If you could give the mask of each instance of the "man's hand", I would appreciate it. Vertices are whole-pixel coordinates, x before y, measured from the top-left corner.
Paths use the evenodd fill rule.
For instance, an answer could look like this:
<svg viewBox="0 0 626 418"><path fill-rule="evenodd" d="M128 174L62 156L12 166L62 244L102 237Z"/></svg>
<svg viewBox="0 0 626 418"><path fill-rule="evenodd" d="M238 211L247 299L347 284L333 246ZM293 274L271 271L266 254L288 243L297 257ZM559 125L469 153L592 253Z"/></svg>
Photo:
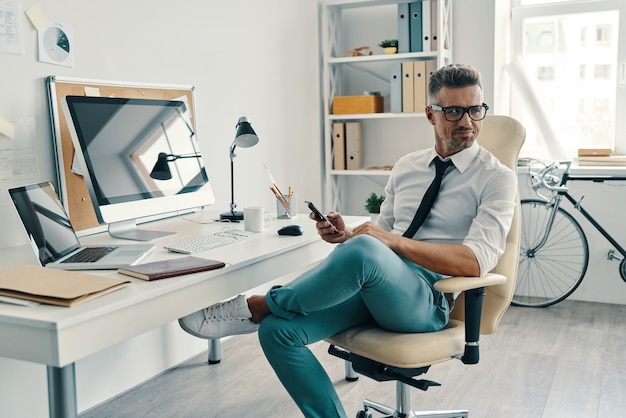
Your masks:
<svg viewBox="0 0 626 418"><path fill-rule="evenodd" d="M351 235L353 237L357 235L369 235L377 239L382 242L390 248L394 249L399 242L403 239L401 236L397 235L385 230L382 228L370 222L366 222L354 228Z"/></svg>
<svg viewBox="0 0 626 418"><path fill-rule="evenodd" d="M317 221L316 226L318 233L324 241L331 243L341 243L346 241L351 236L351 230L346 227L341 214L335 212L331 212L327 215L328 221L318 221L315 214L312 211L309 215L310 218Z"/></svg>

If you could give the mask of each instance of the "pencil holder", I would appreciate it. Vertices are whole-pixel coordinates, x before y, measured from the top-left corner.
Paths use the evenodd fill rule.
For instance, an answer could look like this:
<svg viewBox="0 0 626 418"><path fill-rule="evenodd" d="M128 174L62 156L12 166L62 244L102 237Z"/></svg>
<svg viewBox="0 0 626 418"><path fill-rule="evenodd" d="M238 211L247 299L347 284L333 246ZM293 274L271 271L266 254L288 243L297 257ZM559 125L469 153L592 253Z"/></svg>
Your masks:
<svg viewBox="0 0 626 418"><path fill-rule="evenodd" d="M277 218L280 219L289 219L297 217L297 203L296 194L290 195L276 196Z"/></svg>

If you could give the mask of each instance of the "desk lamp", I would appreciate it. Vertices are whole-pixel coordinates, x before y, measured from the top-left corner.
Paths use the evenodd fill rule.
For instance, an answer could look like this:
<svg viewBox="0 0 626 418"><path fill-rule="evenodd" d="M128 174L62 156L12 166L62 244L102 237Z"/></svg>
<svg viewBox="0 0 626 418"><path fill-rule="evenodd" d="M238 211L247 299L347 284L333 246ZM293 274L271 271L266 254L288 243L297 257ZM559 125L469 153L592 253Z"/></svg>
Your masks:
<svg viewBox="0 0 626 418"><path fill-rule="evenodd" d="M259 139L246 117L240 117L236 127L237 129L235 138L230 147L231 184L231 196L230 211L220 214L220 220L239 221L245 219L242 211L235 211L236 206L234 196L234 158L236 157L235 150L237 146L245 148L255 146L259 140Z"/></svg>
<svg viewBox="0 0 626 418"><path fill-rule="evenodd" d="M167 154L163 152L160 152L157 158L157 161L154 166L150 174L150 177L159 180L170 180L172 177L171 171L169 167L169 163L174 161L178 159L189 158L201 158L201 154L189 154L181 155Z"/></svg>

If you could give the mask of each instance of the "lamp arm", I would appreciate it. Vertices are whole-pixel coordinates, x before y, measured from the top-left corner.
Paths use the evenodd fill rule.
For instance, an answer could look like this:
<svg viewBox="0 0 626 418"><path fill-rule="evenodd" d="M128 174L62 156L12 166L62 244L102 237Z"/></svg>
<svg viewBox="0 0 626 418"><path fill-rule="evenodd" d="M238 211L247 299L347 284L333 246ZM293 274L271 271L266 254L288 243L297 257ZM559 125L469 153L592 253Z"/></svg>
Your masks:
<svg viewBox="0 0 626 418"><path fill-rule="evenodd" d="M196 154L176 155L171 155L171 153L168 157L167 161L170 162L172 162L178 159L193 158L201 158L201 154Z"/></svg>
<svg viewBox="0 0 626 418"><path fill-rule="evenodd" d="M231 201L230 205L231 213L234 214L235 212L236 207L234 193L234 159L236 156L235 152L236 145L233 143L230 149L230 158L231 180Z"/></svg>

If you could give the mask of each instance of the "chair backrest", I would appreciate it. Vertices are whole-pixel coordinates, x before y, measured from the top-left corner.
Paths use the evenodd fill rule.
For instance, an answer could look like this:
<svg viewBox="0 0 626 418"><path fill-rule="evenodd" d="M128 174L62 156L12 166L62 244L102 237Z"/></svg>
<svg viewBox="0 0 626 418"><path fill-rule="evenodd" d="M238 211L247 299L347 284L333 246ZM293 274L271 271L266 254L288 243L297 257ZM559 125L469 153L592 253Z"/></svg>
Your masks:
<svg viewBox="0 0 626 418"><path fill-rule="evenodd" d="M520 244L520 233L519 192L512 225L507 237L507 242L505 250L492 272L501 274L509 279L503 284L486 288L486 295L484 299L481 323L481 334L490 334L495 332L501 318L511 302L513 295L517 273ZM515 119L507 116L489 115L484 120L477 142L489 151L506 166L517 172L517 161L520 150L525 139L525 128ZM462 320L464 316L464 300L462 294L457 300L456 307L451 315L452 318Z"/></svg>

